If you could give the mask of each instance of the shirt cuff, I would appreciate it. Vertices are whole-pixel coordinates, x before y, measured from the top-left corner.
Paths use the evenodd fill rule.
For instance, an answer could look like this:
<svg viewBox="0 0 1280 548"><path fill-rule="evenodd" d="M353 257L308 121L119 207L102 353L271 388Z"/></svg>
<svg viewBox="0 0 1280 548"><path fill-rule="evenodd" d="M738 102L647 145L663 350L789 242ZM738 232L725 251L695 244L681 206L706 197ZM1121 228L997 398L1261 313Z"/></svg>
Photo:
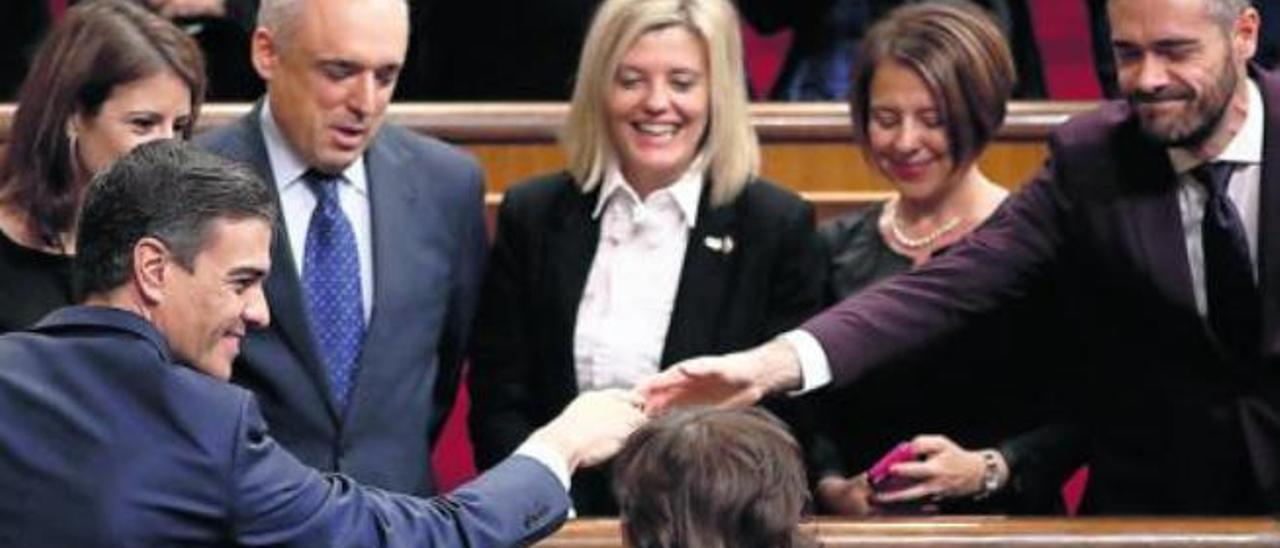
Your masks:
<svg viewBox="0 0 1280 548"><path fill-rule="evenodd" d="M513 454L528 457L542 464L550 470L568 493L571 486L571 476L566 459L560 452L536 440L528 439L517 448Z"/></svg>
<svg viewBox="0 0 1280 548"><path fill-rule="evenodd" d="M813 335L803 330L797 329L782 334L778 338L789 344L796 354L799 362L801 373L801 388L787 393L792 396L802 395L822 387L830 383L832 378L828 360L824 350Z"/></svg>

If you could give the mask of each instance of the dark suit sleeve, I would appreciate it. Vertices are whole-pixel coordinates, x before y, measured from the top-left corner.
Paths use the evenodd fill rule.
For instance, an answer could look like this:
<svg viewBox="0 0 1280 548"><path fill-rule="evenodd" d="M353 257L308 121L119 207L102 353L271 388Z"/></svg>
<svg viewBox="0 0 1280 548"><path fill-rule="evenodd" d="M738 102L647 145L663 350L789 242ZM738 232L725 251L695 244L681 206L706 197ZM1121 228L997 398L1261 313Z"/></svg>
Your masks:
<svg viewBox="0 0 1280 548"><path fill-rule="evenodd" d="M835 385L849 384L870 369L899 359L916 349L927 347L983 316L1027 294L1054 269L1065 248L1064 219L1072 207L1056 182L1056 167L1051 159L1032 182L1012 197L985 224L945 254L930 260L921 268L889 279L850 297L804 324L803 329L816 337L828 357Z"/></svg>
<svg viewBox="0 0 1280 548"><path fill-rule="evenodd" d="M467 351L485 269L485 262L488 249L484 215L484 187L483 174L477 164L469 167L471 183L467 187L473 191L462 205L465 209L457 236L460 240L458 256L449 296L448 314L441 337L441 355L442 374L437 384L434 399L436 409L431 438L434 442L440 435L445 419L453 407L462 373L462 363Z"/></svg>
<svg viewBox="0 0 1280 548"><path fill-rule="evenodd" d="M533 343L529 338L532 328L527 323L530 314L525 289L531 285L527 282L533 268L528 257L532 227L522 222L517 194L510 192L498 210L496 234L488 266L476 328L472 357L471 402L470 427L477 465L483 470L499 462L533 431L534 389L527 380L532 365Z"/></svg>
<svg viewBox="0 0 1280 548"><path fill-rule="evenodd" d="M361 486L343 475L323 475L301 464L271 438L252 398L246 398L236 436L230 474L232 533L236 544L248 546L502 546L527 545L555 531L568 511L569 500L558 480L545 466L527 457L513 457L480 477L445 496L420 499Z"/></svg>
<svg viewBox="0 0 1280 548"><path fill-rule="evenodd" d="M1056 509L1041 507L1044 501L1059 501L1058 491L1073 472L1087 462L1087 440L1084 427L1077 423L1063 421L1046 424L1002 442L998 448L1010 469L1010 477L1006 499L1014 511L1021 513L1048 513Z"/></svg>

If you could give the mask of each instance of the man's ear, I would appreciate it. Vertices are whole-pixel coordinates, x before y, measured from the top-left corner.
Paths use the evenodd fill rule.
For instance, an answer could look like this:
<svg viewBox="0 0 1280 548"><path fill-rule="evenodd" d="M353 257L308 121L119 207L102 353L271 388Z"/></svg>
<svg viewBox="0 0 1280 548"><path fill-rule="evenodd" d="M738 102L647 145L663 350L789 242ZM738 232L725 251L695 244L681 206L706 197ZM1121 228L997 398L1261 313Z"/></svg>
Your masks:
<svg viewBox="0 0 1280 548"><path fill-rule="evenodd" d="M166 294L166 285L169 281L170 267L174 264L171 260L171 253L166 244L160 240L152 237L144 237L135 244L133 251L133 265L132 274L139 293L149 304L157 304L163 301Z"/></svg>
<svg viewBox="0 0 1280 548"><path fill-rule="evenodd" d="M1261 24L1260 15L1255 8L1249 7L1235 21L1232 36L1232 46L1237 59L1243 62L1253 58L1257 50Z"/></svg>
<svg viewBox="0 0 1280 548"><path fill-rule="evenodd" d="M279 48L272 31L260 26L254 30L251 39L251 60L255 70L265 82L271 79L279 60Z"/></svg>

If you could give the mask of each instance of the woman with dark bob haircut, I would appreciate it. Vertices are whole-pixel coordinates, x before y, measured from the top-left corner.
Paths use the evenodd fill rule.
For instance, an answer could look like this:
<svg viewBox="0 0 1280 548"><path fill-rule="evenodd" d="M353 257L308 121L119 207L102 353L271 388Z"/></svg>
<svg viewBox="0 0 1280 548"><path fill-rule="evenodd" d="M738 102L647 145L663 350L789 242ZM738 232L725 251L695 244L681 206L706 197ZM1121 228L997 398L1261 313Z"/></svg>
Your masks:
<svg viewBox="0 0 1280 548"><path fill-rule="evenodd" d="M196 44L177 27L134 2L119 0L96 0L75 5L43 41L19 93L8 148L0 170L0 281L0 301L7 305L0 310L0 332L24 328L51 310L72 302L69 269L75 250L75 222L90 178L137 144L160 138L189 137L202 101L206 84L203 58Z"/></svg>
<svg viewBox="0 0 1280 548"><path fill-rule="evenodd" d="M787 548L814 545L796 530L809 500L801 449L782 422L760 408L733 410L705 407L675 411L644 426L630 436L614 461L614 488L621 510L621 524L626 545L635 548Z"/></svg>
<svg viewBox="0 0 1280 548"><path fill-rule="evenodd" d="M1055 412L1045 396L1058 383L1048 373L1065 352L1046 357L1045 348L1062 348L1062 334L1043 313L1047 303L1024 301L1008 313L987 319L935 348L922 349L911 361L870 374L864 383L828 394L819 416L835 418L822 425L835 451L814 450L816 454L839 455L816 470L818 499L825 511L845 514L904 511L1056 513L1061 510L1058 487L1077 462L1071 429L1039 428ZM987 176L977 160L1002 125L1016 78L1011 54L999 26L980 8L963 2L926 2L900 6L870 28L863 41L852 76L851 114L855 138L864 156L895 192L888 200L824 225L819 231L829 251L827 299L832 303L888 276L918 267L979 228L1002 204L1009 192ZM866 474L849 474L867 468L900 444L914 458L889 469L899 489L885 488L872 497ZM1045 336L1058 337L1055 344L1042 344Z"/></svg>

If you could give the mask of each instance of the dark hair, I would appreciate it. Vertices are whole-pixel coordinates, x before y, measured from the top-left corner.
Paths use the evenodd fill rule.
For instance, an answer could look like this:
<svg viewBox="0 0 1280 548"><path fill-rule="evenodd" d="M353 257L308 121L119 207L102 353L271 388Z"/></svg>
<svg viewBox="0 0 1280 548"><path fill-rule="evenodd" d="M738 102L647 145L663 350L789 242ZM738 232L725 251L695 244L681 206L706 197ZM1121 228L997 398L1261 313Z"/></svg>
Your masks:
<svg viewBox="0 0 1280 548"><path fill-rule="evenodd" d="M785 548L810 544L796 530L809 498L799 446L780 421L761 409L734 410L696 408L676 411L641 428L630 437L614 461L614 490L620 505L623 534L632 548Z"/></svg>
<svg viewBox="0 0 1280 548"><path fill-rule="evenodd" d="M79 298L115 289L126 282L131 273L133 250L138 241L145 237L156 237L168 246L178 264L189 270L193 267L195 256L203 249L207 231L212 221L224 219L259 219L273 224L277 214L274 193L250 168L203 151L191 144L175 140L158 140L138 146L93 179L89 186L77 234L78 252L73 263L72 278Z"/></svg>
<svg viewBox="0 0 1280 548"><path fill-rule="evenodd" d="M40 46L18 95L18 107L14 115L7 154L0 170L0 198L29 214L29 228L46 246L61 247L61 234L72 227L84 188L76 181L71 148L66 129L68 120L75 114L95 116L114 88L165 71L173 71L190 89L192 124L198 116L206 85L204 60L197 44L173 24L135 3L117 0L95 0L73 6ZM183 135L190 137L190 126Z"/></svg>
<svg viewBox="0 0 1280 548"><path fill-rule="evenodd" d="M868 30L860 45L852 75L851 112L855 137L864 143L868 141L870 117L870 88L876 69L886 61L901 63L915 72L929 89L946 128L953 169L960 170L976 159L1003 123L1007 105L1016 82L1016 73L1009 48L997 24L981 9L968 3L952 2L929 2L901 6L893 10Z"/></svg>

